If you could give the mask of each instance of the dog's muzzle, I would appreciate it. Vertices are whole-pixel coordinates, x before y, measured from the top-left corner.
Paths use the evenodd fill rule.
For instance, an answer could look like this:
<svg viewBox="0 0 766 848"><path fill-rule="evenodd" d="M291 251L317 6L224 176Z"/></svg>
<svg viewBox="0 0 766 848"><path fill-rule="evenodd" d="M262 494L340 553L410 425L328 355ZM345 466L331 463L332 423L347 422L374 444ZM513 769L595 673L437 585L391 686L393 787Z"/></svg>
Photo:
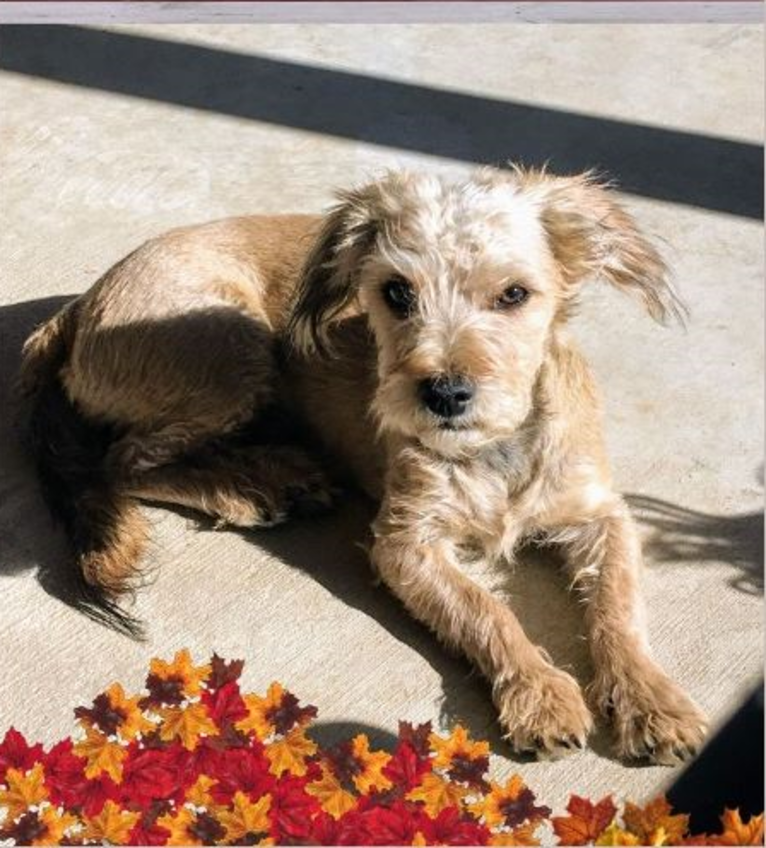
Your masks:
<svg viewBox="0 0 766 848"><path fill-rule="evenodd" d="M441 418L452 419L464 414L470 405L475 393L474 385L469 379L461 375L439 375L421 381L419 385L419 395L422 402L429 411Z"/></svg>

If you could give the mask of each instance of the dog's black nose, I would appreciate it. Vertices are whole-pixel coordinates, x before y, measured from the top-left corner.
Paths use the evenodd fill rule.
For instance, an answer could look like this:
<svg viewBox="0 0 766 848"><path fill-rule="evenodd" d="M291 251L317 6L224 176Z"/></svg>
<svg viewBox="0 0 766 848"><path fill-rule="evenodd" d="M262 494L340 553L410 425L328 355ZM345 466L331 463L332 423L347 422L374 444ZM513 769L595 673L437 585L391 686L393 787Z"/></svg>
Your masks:
<svg viewBox="0 0 766 848"><path fill-rule="evenodd" d="M469 405L474 395L474 388L472 382L467 378L461 375L441 375L423 380L419 383L419 391L420 397L426 407L435 414L443 418L452 418L463 414Z"/></svg>

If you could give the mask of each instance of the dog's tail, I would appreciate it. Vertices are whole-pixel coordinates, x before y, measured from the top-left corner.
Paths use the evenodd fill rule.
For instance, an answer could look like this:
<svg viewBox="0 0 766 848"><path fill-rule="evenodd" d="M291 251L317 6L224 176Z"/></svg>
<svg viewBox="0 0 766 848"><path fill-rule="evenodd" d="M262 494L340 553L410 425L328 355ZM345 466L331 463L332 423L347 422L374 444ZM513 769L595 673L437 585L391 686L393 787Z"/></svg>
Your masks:
<svg viewBox="0 0 766 848"><path fill-rule="evenodd" d="M75 333L77 304L76 300L34 332L23 346L19 389L28 402L27 440L36 465L44 498L54 518L63 524L78 567L76 576L116 610L110 599L128 589L148 540L145 521L135 500L120 493L106 471L107 452L115 438L114 427L86 418L68 396L60 379L60 372L67 359Z"/></svg>

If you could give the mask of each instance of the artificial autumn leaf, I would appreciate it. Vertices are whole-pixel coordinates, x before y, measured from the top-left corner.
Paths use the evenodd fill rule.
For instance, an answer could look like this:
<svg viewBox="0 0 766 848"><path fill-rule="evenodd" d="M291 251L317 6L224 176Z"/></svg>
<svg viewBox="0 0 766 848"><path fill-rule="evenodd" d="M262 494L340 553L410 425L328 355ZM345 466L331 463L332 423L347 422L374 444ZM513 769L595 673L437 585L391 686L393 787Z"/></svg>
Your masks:
<svg viewBox="0 0 766 848"><path fill-rule="evenodd" d="M240 692L237 683L231 680L217 689L203 692L201 699L206 708L208 714L218 728L228 732L237 732L232 725L248 716L248 711ZM246 738L243 734L242 738L246 743Z"/></svg>
<svg viewBox="0 0 766 848"><path fill-rule="evenodd" d="M471 812L478 817L483 817L487 824L492 827L503 825L514 828L529 822L538 823L551 815L551 809L545 806L537 806L535 796L527 786L519 775L514 775L503 785L492 782L488 793L478 802L470 806Z"/></svg>
<svg viewBox="0 0 766 848"><path fill-rule="evenodd" d="M721 819L723 829L721 833L710 837L711 844L720 845L762 845L764 841L764 814L752 816L747 823L743 823L738 809L725 809Z"/></svg>
<svg viewBox="0 0 766 848"><path fill-rule="evenodd" d="M217 689L221 688L228 683L235 682L240 678L244 665L244 660L233 660L229 662L226 661L214 653L211 660L211 670L210 675L207 681L208 688L213 689Z"/></svg>
<svg viewBox="0 0 766 848"><path fill-rule="evenodd" d="M247 834L256 834L268 832L270 827L270 821L268 814L271 803L271 797L267 794L254 803L243 792L237 792L232 799L232 810L221 810L217 812L217 818L226 830L226 838L228 842L240 842Z"/></svg>
<svg viewBox="0 0 766 848"><path fill-rule="evenodd" d="M104 735L94 728L86 726L86 739L78 742L73 746L73 752L78 756L86 759L85 776L90 780L105 772L116 783L120 783L122 775L122 764L126 757L126 749L117 743L111 742Z"/></svg>
<svg viewBox="0 0 766 848"><path fill-rule="evenodd" d="M451 806L459 806L467 793L465 788L447 781L435 773L425 774L420 785L406 795L407 799L413 801L423 801L426 811L430 816L435 817L444 809Z"/></svg>
<svg viewBox="0 0 766 848"><path fill-rule="evenodd" d="M447 739L431 733L429 740L431 749L435 754L434 767L448 769L452 768L454 758L467 759L477 759L489 757L489 745L486 741L478 742L471 741L468 732L462 725L457 724Z"/></svg>
<svg viewBox="0 0 766 848"><path fill-rule="evenodd" d="M8 819L6 827L0 828L0 840L9 840L18 845L26 845L33 846L62 844L65 839L65 832L78 822L74 815L67 813L60 814L55 808L49 806L41 811L31 811L24 814L15 823Z"/></svg>
<svg viewBox="0 0 766 848"><path fill-rule="evenodd" d="M541 842L535 837L535 833L539 825L539 821L522 825L511 830L495 833L490 837L489 844L495 846L539 846Z"/></svg>
<svg viewBox="0 0 766 848"><path fill-rule="evenodd" d="M488 828L474 819L456 806L450 806L441 811L435 818L422 816L421 823L421 832L426 839L428 844L437 845L486 845L490 836Z"/></svg>
<svg viewBox="0 0 766 848"><path fill-rule="evenodd" d="M357 799L353 794L345 790L331 769L323 766L321 778L306 785L305 791L317 798L323 809L336 820L355 807Z"/></svg>
<svg viewBox="0 0 766 848"><path fill-rule="evenodd" d="M37 763L33 768L25 772L14 768L9 768L6 773L5 780L8 788L0 791L0 807L7 807L9 819L13 819L26 812L29 807L38 805L48 797L48 792L44 784L44 769L42 763Z"/></svg>
<svg viewBox="0 0 766 848"><path fill-rule="evenodd" d="M190 751L194 749L201 736L214 736L217 732L217 728L212 720L208 715L204 705L200 703L196 703L183 707L170 707L161 709L160 714L162 721L160 728L160 738L166 742L178 738L186 749Z"/></svg>
<svg viewBox="0 0 766 848"><path fill-rule="evenodd" d="M409 743L418 756L422 758L428 758L430 753L429 740L432 734L432 723L429 721L415 726L409 722L399 721L399 738L400 742Z"/></svg>
<svg viewBox="0 0 766 848"><path fill-rule="evenodd" d="M31 769L43 756L43 744L28 745L23 735L12 726L6 733L0 746L0 782L3 782L6 771L11 767L23 771Z"/></svg>
<svg viewBox="0 0 766 848"><path fill-rule="evenodd" d="M93 840L101 843L106 842L110 844L128 844L129 836L132 829L141 817L140 813L122 810L114 801L108 800L98 816L84 818L85 829L82 837L87 840Z"/></svg>
<svg viewBox="0 0 766 848"><path fill-rule="evenodd" d="M663 795L650 802L643 808L626 801L623 816L625 828L637 836L640 844L649 846L667 844L676 844L681 841L688 831L689 815L672 815L672 807Z"/></svg>
<svg viewBox="0 0 766 848"><path fill-rule="evenodd" d="M594 844L598 846L626 846L647 845L649 846L667 844L662 842L643 841L633 833L621 828L613 821L601 834Z"/></svg>
<svg viewBox="0 0 766 848"><path fill-rule="evenodd" d="M307 773L306 759L317 751L317 745L305 736L303 729L299 726L294 729L281 739L274 741L267 746L265 752L270 762L270 772L278 778L285 771L300 777Z"/></svg>
<svg viewBox="0 0 766 848"><path fill-rule="evenodd" d="M196 807L208 807L213 806L215 802L210 792L211 787L215 785L217 781L209 776L202 774L186 792L186 801L192 804Z"/></svg>
<svg viewBox="0 0 766 848"><path fill-rule="evenodd" d="M410 845L413 846L427 846L428 844L427 840L422 831L418 830L415 834Z"/></svg>
<svg viewBox="0 0 766 848"><path fill-rule="evenodd" d="M369 741L366 735L360 733L351 741L351 752L360 769L352 777L353 783L361 793L367 793L375 789L379 792L392 786L390 780L384 775L383 771L391 759L391 755L382 751L372 753L369 749Z"/></svg>
<svg viewBox="0 0 766 848"><path fill-rule="evenodd" d="M319 801L305 792L307 779L285 775L276 782L271 793L272 798L269 816L272 823L272 833L280 843L291 843L307 839L310 833L312 817L319 811Z"/></svg>
<svg viewBox="0 0 766 848"><path fill-rule="evenodd" d="M300 707L298 699L291 693L287 691L276 681L269 686L266 696L262 698L255 695L245 695L244 699L249 715L236 723L235 727L245 732L253 731L262 742L275 733L287 734L295 725L304 726L318 713L314 706Z"/></svg>
<svg viewBox="0 0 766 848"><path fill-rule="evenodd" d="M585 845L596 840L613 820L617 811L610 795L594 805L591 801L572 794L566 810L571 814L565 817L555 817L551 820L555 832L559 839L559 844L571 846Z"/></svg>
<svg viewBox="0 0 766 848"><path fill-rule="evenodd" d="M75 716L88 724L94 726L107 736L119 733L122 739L129 741L140 733L145 734L154 730L154 724L146 718L139 707L140 697L127 698L120 683L116 683L94 699L92 708L79 707L75 709Z"/></svg>
<svg viewBox="0 0 766 848"><path fill-rule="evenodd" d="M190 654L186 648L177 652L171 663L155 658L150 661L150 674L161 680L180 680L183 693L188 697L199 696L203 682L209 677L211 670L211 665L197 666L193 665Z"/></svg>
<svg viewBox="0 0 766 848"><path fill-rule="evenodd" d="M224 838L225 834L225 829L219 822L207 813L195 813L186 807L182 807L173 815L162 815L157 820L157 825L170 832L166 844L173 846L204 845L211 845Z"/></svg>

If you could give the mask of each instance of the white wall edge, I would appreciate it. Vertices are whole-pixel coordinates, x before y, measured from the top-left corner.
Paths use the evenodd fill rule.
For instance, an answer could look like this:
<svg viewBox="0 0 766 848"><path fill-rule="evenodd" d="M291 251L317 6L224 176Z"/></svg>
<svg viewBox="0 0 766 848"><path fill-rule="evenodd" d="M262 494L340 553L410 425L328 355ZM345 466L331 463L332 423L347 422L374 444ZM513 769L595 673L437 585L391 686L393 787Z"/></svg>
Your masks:
<svg viewBox="0 0 766 848"><path fill-rule="evenodd" d="M466 2L459 0L440 2L285 2L23 2L18 0L0 1L0 23L68 23L91 24L168 23L449 23L471 22L587 23L764 23L763 4L757 0L720 0L716 2L698 2L694 0L624 0L620 2Z"/></svg>

